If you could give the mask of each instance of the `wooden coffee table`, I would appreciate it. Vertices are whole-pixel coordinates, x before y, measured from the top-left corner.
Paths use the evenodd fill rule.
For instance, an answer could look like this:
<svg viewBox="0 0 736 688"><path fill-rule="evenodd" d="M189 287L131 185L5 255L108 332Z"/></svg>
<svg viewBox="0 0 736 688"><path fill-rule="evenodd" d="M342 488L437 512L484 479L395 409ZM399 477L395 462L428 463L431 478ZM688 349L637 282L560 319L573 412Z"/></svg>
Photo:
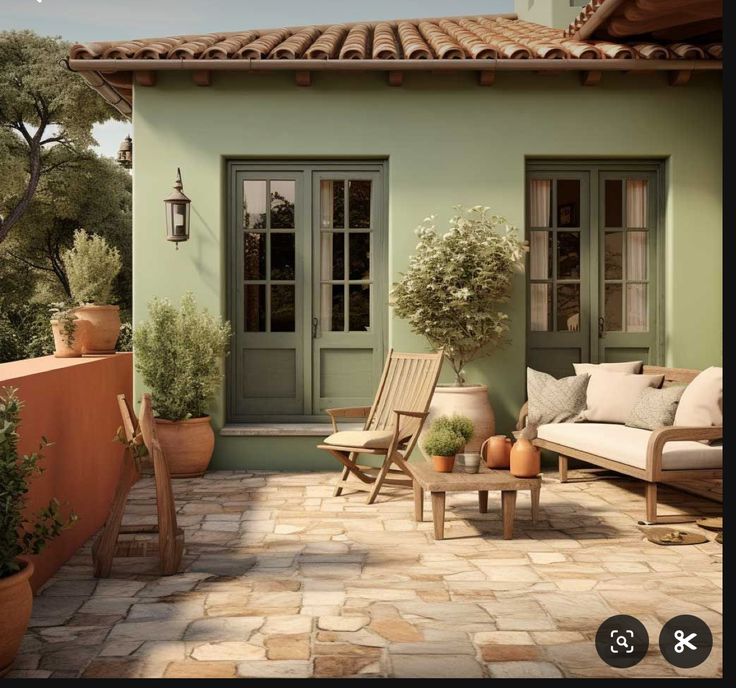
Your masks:
<svg viewBox="0 0 736 688"><path fill-rule="evenodd" d="M424 462L408 464L413 477L415 513L415 520L419 522L423 521L423 499L425 491L430 491L431 497L435 539L444 539L445 500L446 492L477 491L479 496L479 513L487 513L488 491L501 491L503 534L504 539L512 539L517 490L531 490L531 509L533 522L537 521L541 484L541 478L516 478L505 470L492 470L482 464L477 474L471 474L459 471L457 465L454 473L440 473L433 470L431 464Z"/></svg>

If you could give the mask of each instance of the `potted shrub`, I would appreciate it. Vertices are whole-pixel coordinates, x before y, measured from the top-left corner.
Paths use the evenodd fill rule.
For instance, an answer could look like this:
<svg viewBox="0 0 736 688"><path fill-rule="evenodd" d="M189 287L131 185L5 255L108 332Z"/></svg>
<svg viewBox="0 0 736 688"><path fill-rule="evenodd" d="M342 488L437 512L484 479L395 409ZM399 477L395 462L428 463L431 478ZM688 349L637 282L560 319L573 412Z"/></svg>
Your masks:
<svg viewBox="0 0 736 688"><path fill-rule="evenodd" d="M166 457L172 477L199 477L207 470L214 448L214 439L209 410L223 378L222 361L229 351L230 325L198 308L192 295L188 293L184 295L178 308L166 299L154 299L149 305L149 319L134 329L133 339L136 367L151 392L159 440Z"/></svg>
<svg viewBox="0 0 736 688"><path fill-rule="evenodd" d="M54 499L36 515L30 518L26 514L26 498L31 478L42 471L39 463L42 458L41 452L48 443L43 438L38 453L18 457L18 429L22 406L15 389L3 388L0 392L0 634L0 676L7 672L15 657L30 619L33 596L29 580L34 570L32 562L22 555L38 554L48 542L59 534L63 528L77 519L73 514L66 520L61 519L58 500Z"/></svg>
<svg viewBox="0 0 736 688"><path fill-rule="evenodd" d="M455 460L455 456L463 447L465 443L465 438L461 435L455 432L446 425L441 424L437 425L435 421L431 426L423 442L424 451L431 457L434 470L438 472L449 473L453 471Z"/></svg>
<svg viewBox="0 0 736 688"><path fill-rule="evenodd" d="M88 235L84 229L75 231L73 246L62 253L62 259L67 276L72 299L79 305L74 312L78 321L77 325L84 323L81 335L82 353L94 355L114 354L120 328L119 307L111 304L114 282L121 269L121 259L118 249L110 246L102 236L94 234Z"/></svg>
<svg viewBox="0 0 736 688"><path fill-rule="evenodd" d="M495 422L486 384L467 384L465 370L466 363L488 355L508 341L508 315L501 310L502 304L509 300L514 273L523 271L526 244L518 238L516 228L507 224L504 218L491 214L488 207L476 206L468 210L458 206L458 214L450 219L448 232L437 232L434 217L426 218L417 230L419 241L415 255L410 258L409 268L392 290L392 303L398 316L408 320L412 331L427 338L434 348L441 347L455 374L455 382L449 385L437 385L427 420L455 412L469 417L476 429L466 447L467 451L478 452L482 441L495 432Z"/></svg>
<svg viewBox="0 0 736 688"><path fill-rule="evenodd" d="M50 306L52 332L55 350L53 356L62 358L71 357L78 357L82 355L82 345L81 328L74 308L64 303Z"/></svg>

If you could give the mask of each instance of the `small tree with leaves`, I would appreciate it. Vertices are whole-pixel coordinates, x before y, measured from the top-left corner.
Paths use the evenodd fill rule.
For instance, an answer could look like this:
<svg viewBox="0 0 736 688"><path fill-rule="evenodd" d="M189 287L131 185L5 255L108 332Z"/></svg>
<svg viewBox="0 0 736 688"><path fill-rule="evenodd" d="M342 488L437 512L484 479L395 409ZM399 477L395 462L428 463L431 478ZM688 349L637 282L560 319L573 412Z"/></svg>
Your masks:
<svg viewBox="0 0 736 688"><path fill-rule="evenodd" d="M64 528L77 520L73 513L66 518L62 517L59 501L54 499L30 519L25 514L30 479L44 470L39 466L42 456L41 452L49 443L43 437L38 452L28 455L18 456L20 413L23 406L14 388L0 388L0 579L12 575L20 570L19 556L25 554L38 554L48 542L59 535Z"/></svg>
<svg viewBox="0 0 736 688"><path fill-rule="evenodd" d="M426 337L435 348L443 347L445 356L453 368L458 386L465 384L464 366L470 361L489 354L507 341L509 328L508 315L501 310L501 305L509 300L514 273L523 271L526 244L518 238L516 228L507 224L504 218L490 213L489 207L477 206L467 210L457 205L458 214L450 219L450 229L443 234L438 233L434 217L426 218L416 230L419 240L415 255L410 258L409 268L392 290L392 302L397 315L408 320L412 331Z"/></svg>

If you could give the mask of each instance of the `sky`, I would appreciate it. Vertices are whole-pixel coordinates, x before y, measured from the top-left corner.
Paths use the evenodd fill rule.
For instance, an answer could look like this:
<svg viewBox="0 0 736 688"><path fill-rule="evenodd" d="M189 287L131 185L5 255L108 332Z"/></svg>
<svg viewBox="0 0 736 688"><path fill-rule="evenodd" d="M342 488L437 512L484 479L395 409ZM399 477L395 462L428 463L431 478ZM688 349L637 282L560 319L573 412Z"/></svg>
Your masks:
<svg viewBox="0 0 736 688"><path fill-rule="evenodd" d="M29 29L44 35L58 35L71 42L121 39L258 28L368 20L512 12L515 0L0 0L0 30ZM115 156L120 142L131 130L130 123L110 122L96 126L94 133L100 154Z"/></svg>

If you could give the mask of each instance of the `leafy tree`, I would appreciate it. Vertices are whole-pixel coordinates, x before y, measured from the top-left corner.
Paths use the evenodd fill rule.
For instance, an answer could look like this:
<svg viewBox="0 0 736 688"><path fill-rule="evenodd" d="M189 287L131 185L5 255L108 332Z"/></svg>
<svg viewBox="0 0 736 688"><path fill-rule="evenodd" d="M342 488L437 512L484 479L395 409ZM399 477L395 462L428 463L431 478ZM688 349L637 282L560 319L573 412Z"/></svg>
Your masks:
<svg viewBox="0 0 736 688"><path fill-rule="evenodd" d="M10 231L26 213L44 174L76 162L88 155L88 149L93 142L92 127L95 123L122 116L95 94L79 76L66 69L63 62L70 46L59 38L39 36L31 31L0 32L0 244L6 240Z"/></svg>

